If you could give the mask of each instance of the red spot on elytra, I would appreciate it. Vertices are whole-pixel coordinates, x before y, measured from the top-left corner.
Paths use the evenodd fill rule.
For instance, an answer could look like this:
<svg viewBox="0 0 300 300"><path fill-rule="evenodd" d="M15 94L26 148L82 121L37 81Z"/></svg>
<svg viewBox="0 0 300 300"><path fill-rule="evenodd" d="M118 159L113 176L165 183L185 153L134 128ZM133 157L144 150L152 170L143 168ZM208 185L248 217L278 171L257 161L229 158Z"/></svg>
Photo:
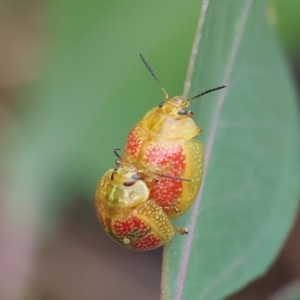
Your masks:
<svg viewBox="0 0 300 300"><path fill-rule="evenodd" d="M176 176L180 176L185 168L185 155L183 150L180 145L175 145L172 147L162 146L164 145L152 145L148 147L145 156L145 160L146 164L153 165L163 170L163 174L161 171L161 174ZM166 168L163 167L168 167Z"/></svg>
<svg viewBox="0 0 300 300"><path fill-rule="evenodd" d="M142 237L147 233L148 227L142 220L135 216L132 216L128 218L123 220L114 221L113 226L113 228L116 234L120 237L127 237L129 236Z"/></svg>
<svg viewBox="0 0 300 300"><path fill-rule="evenodd" d="M136 132L137 128L138 127L136 127L132 129L128 137L126 145L126 152L131 155L133 156L137 154L139 152L142 141Z"/></svg>
<svg viewBox="0 0 300 300"><path fill-rule="evenodd" d="M166 178L160 177L158 182L151 186L150 191L150 198L155 200L160 206L165 207L171 207L175 205L177 200L181 194L182 190L182 182L183 181Z"/></svg>
<svg viewBox="0 0 300 300"><path fill-rule="evenodd" d="M113 228L116 234L120 239L127 238L132 241L130 248L138 250L150 250L159 246L162 242L158 237L153 234L149 234L149 226L139 218L135 216L131 216L124 220L118 220L113 223Z"/></svg>
<svg viewBox="0 0 300 300"><path fill-rule="evenodd" d="M106 224L105 219L102 215L99 209L98 208L96 212L97 212L98 219L103 227L106 228Z"/></svg>
<svg viewBox="0 0 300 300"><path fill-rule="evenodd" d="M184 171L185 165L185 155L183 150L180 145L175 145L172 147L167 147L160 145L155 145L148 148L146 154L146 161L148 165L158 173L162 175L168 175L176 177L180 177ZM154 199L159 205L163 207L175 205L182 192L182 181L163 177L158 177L159 181L150 187L150 198Z"/></svg>
<svg viewBox="0 0 300 300"><path fill-rule="evenodd" d="M180 144L176 143L172 144L168 143L164 144L152 141L148 141L148 144L143 146L144 153L141 159L140 164L145 170L151 173L156 173L161 175L165 175L177 177L181 177L186 167L185 154L184 150ZM175 206L182 192L182 181L174 179L166 178L162 176L158 176L159 182L149 185L150 191L150 198L155 200L160 206L165 207L170 206L168 207ZM127 142L125 156L130 157L130 162L137 156L141 150L142 141L137 132L137 126L130 133Z"/></svg>
<svg viewBox="0 0 300 300"><path fill-rule="evenodd" d="M152 249L158 247L158 246L162 241L156 236L152 234L149 234L144 238L137 241L133 244L132 245L133 248L139 250L147 250Z"/></svg>

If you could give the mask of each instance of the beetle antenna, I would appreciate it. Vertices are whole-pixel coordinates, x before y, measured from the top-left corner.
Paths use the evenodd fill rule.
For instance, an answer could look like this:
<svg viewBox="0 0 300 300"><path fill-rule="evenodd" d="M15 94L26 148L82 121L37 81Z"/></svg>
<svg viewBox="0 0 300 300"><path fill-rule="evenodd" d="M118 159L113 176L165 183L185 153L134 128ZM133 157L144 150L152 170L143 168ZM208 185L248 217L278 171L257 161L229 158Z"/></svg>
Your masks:
<svg viewBox="0 0 300 300"><path fill-rule="evenodd" d="M191 180L189 179L178 177L169 175L165 175L156 173L153 173L153 174L161 177L168 178L176 180L191 182Z"/></svg>
<svg viewBox="0 0 300 300"><path fill-rule="evenodd" d="M162 90L165 96L165 99L168 100L168 94L161 84L157 76L156 76L154 72L145 59L142 55L143 54L139 54L139 55L141 58L143 62L151 74Z"/></svg>
<svg viewBox="0 0 300 300"><path fill-rule="evenodd" d="M116 148L115 150L114 148L114 153L122 162L122 158L117 151L118 151L122 150L120 148Z"/></svg>
<svg viewBox="0 0 300 300"><path fill-rule="evenodd" d="M224 85L222 86L208 90L199 94L195 96L188 100L193 100L202 96L211 92L222 89L226 87L226 85Z"/></svg>

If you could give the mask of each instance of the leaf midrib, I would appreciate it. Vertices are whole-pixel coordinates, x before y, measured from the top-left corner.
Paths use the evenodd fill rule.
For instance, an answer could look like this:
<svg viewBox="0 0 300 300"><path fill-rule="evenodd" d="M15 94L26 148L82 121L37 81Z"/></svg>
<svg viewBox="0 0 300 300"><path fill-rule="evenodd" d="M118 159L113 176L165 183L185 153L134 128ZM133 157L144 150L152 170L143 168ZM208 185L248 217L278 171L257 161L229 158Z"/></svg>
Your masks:
<svg viewBox="0 0 300 300"><path fill-rule="evenodd" d="M204 166L205 166L203 182L195 203L191 218L191 221L189 225L189 231L190 233L185 242L185 254L182 261L177 282L178 282L177 287L176 300L181 300L185 283L186 273L193 241L193 237L197 218L202 196L203 189L205 185L205 175L208 168L211 155L215 139L221 113L223 107L225 102L228 88L222 91L217 102L217 106L214 114L212 117L212 122L210 128L210 132L207 144L206 151L205 161ZM245 6L237 27L239 30L236 37L233 41L232 47L231 54L226 72L224 78L224 82L225 84L229 81L237 55L242 37L244 32L253 0L245 0ZM222 282L227 276L223 272L215 281L216 285L213 284L212 288L216 286ZM232 269L230 273L236 269L240 264L239 260L246 259L246 255L234 262L234 267L231 267ZM227 273L228 271L224 272Z"/></svg>

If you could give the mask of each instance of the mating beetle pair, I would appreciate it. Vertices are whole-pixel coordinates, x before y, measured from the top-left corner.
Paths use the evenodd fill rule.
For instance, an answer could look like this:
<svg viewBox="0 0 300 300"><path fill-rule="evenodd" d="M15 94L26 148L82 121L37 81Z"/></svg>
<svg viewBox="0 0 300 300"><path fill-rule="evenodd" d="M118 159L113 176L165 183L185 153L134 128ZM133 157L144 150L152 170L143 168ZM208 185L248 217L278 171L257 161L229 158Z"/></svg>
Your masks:
<svg viewBox="0 0 300 300"><path fill-rule="evenodd" d="M192 112L186 110L192 100L202 96L210 92L224 88L223 86L209 90L190 99L184 99L178 96L168 100L168 95L160 83L158 79L144 58L140 55L144 63L165 94L165 101L148 112L143 118L131 131L127 139L123 157L122 159L115 150L115 154L121 159L117 161L117 168L108 170L100 180L96 189L95 204L98 218L108 235L120 244L130 249L139 250L151 250L160 246L171 240L176 231L186 235L188 229L184 228L176 229L173 225L171 219L184 214L194 202L202 181L203 169L204 151L202 142L195 138L201 131L192 118Z"/></svg>

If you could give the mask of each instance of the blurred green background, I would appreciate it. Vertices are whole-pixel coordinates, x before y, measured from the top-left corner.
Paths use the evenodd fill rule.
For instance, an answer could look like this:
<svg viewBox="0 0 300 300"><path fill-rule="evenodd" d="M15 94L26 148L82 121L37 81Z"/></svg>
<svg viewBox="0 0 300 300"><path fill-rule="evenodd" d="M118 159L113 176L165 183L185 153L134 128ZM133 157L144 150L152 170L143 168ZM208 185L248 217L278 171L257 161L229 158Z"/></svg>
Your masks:
<svg viewBox="0 0 300 300"><path fill-rule="evenodd" d="M0 185L0 299L159 299L161 268L161 250L144 253L125 251L108 239L97 222L93 207L94 192L98 179L106 170L114 165L113 149L124 145L129 130L150 109L163 100L163 95L137 55L142 52L171 96L182 93L189 57L202 1L191 0L185 1L141 2L56 0L50 1L25 0L1 1L0 8L0 156ZM231 299L263 299L300 275L300 260L297 254L300 250L299 231L294 230L279 259L267 276L236 295ZM300 2L296 0L270 0L270 10L277 23L278 33L297 81L300 77Z"/></svg>

